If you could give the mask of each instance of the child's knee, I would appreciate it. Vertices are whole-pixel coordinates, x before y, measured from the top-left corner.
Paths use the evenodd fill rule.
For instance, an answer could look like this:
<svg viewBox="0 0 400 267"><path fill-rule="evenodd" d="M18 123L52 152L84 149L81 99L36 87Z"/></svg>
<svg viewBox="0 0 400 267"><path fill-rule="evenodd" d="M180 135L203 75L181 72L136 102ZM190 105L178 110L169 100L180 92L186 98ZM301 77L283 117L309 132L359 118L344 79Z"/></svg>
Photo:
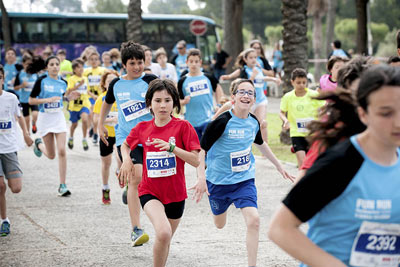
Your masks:
<svg viewBox="0 0 400 267"><path fill-rule="evenodd" d="M247 227L250 229L256 230L258 231L260 227L260 218L258 214L254 214L250 216L247 219Z"/></svg>
<svg viewBox="0 0 400 267"><path fill-rule="evenodd" d="M59 157L66 157L66 149L63 147L58 149L58 153Z"/></svg>
<svg viewBox="0 0 400 267"><path fill-rule="evenodd" d="M169 244L172 238L172 230L165 227L166 228L160 229L160 230L156 232L156 237L158 240L159 241L164 244Z"/></svg>
<svg viewBox="0 0 400 267"><path fill-rule="evenodd" d="M20 193L22 189L22 185L20 182L19 184L15 184L10 186L10 190L11 188L12 193Z"/></svg>
<svg viewBox="0 0 400 267"><path fill-rule="evenodd" d="M5 183L4 180L4 176L0 176L0 194L4 194L6 190L6 188L7 188Z"/></svg>

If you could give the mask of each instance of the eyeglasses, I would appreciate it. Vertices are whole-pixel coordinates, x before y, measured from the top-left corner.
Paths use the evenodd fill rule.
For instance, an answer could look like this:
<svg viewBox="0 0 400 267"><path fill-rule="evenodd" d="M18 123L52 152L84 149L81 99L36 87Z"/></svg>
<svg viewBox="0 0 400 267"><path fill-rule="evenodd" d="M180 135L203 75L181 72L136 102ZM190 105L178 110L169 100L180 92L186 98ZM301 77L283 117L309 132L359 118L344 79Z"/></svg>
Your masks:
<svg viewBox="0 0 400 267"><path fill-rule="evenodd" d="M255 97L255 92L253 91L248 91L241 89L242 90L238 90L236 93L237 95L241 97L247 94L248 96L248 97L252 98L250 97Z"/></svg>
<svg viewBox="0 0 400 267"><path fill-rule="evenodd" d="M252 47L252 48L257 50L261 49L261 47Z"/></svg>
<svg viewBox="0 0 400 267"><path fill-rule="evenodd" d="M178 50L184 49L184 47L177 47Z"/></svg>

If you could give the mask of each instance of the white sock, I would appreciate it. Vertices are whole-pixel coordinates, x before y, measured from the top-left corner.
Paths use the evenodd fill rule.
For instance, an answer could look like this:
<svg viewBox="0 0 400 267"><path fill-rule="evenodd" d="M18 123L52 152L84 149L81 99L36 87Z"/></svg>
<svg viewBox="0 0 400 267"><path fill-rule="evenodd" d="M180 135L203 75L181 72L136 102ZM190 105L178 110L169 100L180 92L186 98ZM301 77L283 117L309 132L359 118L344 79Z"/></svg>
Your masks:
<svg viewBox="0 0 400 267"><path fill-rule="evenodd" d="M2 220L2 223L7 221L9 224L10 222L8 217L6 217L6 218Z"/></svg>
<svg viewBox="0 0 400 267"><path fill-rule="evenodd" d="M110 188L108 184L104 185L103 186L103 190L110 190Z"/></svg>

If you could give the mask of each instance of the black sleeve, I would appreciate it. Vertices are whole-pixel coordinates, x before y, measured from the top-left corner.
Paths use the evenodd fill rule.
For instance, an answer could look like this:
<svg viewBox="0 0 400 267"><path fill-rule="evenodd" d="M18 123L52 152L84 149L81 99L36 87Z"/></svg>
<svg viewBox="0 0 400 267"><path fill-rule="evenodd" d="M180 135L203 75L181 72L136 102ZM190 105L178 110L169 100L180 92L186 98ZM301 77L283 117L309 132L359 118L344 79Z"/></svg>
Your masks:
<svg viewBox="0 0 400 267"><path fill-rule="evenodd" d="M208 73L204 73L205 76L210 80L212 88L212 89L215 93L218 84L218 80L215 78L216 77Z"/></svg>
<svg viewBox="0 0 400 267"><path fill-rule="evenodd" d="M343 50L349 59L353 58L351 56L347 51Z"/></svg>
<svg viewBox="0 0 400 267"><path fill-rule="evenodd" d="M38 97L41 91L41 83L43 79L47 77L47 75L43 75L39 77L36 81L31 92L30 97L34 98Z"/></svg>
<svg viewBox="0 0 400 267"><path fill-rule="evenodd" d="M263 62L264 66L264 69L267 70L272 70L272 69L269 63L264 57L260 57Z"/></svg>
<svg viewBox="0 0 400 267"><path fill-rule="evenodd" d="M229 54L223 50L222 49L222 53L226 59L227 58L229 57Z"/></svg>
<svg viewBox="0 0 400 267"><path fill-rule="evenodd" d="M249 79L249 78L244 68L241 68L240 71L239 78L245 79Z"/></svg>
<svg viewBox="0 0 400 267"><path fill-rule="evenodd" d="M112 80L107 91L105 98L105 102L108 104L113 104L115 102L115 98L113 90L115 83L121 78L114 78L116 79Z"/></svg>
<svg viewBox="0 0 400 267"><path fill-rule="evenodd" d="M180 99L184 99L185 95L184 97L183 88L183 84L187 76L183 76L178 82L178 90L180 98Z"/></svg>
<svg viewBox="0 0 400 267"><path fill-rule="evenodd" d="M65 83L68 87L68 83L65 79L61 78L62 81L65 82Z"/></svg>
<svg viewBox="0 0 400 267"><path fill-rule="evenodd" d="M208 151L212 146L222 135L225 130L227 124L231 118L231 114L228 111L223 113L219 116L213 121L209 123L200 141L201 147L203 150Z"/></svg>
<svg viewBox="0 0 400 267"><path fill-rule="evenodd" d="M170 58L170 63L174 65L175 67L176 65L175 61L178 56L176 53L175 55Z"/></svg>
<svg viewBox="0 0 400 267"><path fill-rule="evenodd" d="M189 70L188 72L188 69L185 69L185 71L184 69L180 75L181 76L177 78L179 78L184 77L187 73L188 75Z"/></svg>
<svg viewBox="0 0 400 267"><path fill-rule="evenodd" d="M17 86L21 84L20 78L19 77L21 72L18 72L15 79L14 84L14 86Z"/></svg>
<svg viewBox="0 0 400 267"><path fill-rule="evenodd" d="M259 129L254 140L254 143L260 145L261 145L265 142L264 141L262 137L261 131L261 127L259 122L256 116L251 113L250 112L250 116L254 118L257 122L259 127Z"/></svg>
<svg viewBox="0 0 400 267"><path fill-rule="evenodd" d="M332 147L318 157L315 162L298 184L295 185L283 201L286 207L290 209L299 220L306 222L321 210L333 200L342 194L353 178L359 170L364 160L360 154L351 143L349 139Z"/></svg>
<svg viewBox="0 0 400 267"><path fill-rule="evenodd" d="M15 67L18 72L20 72L23 68L24 67L20 64L19 63L15 64Z"/></svg>
<svg viewBox="0 0 400 267"><path fill-rule="evenodd" d="M152 81L158 78L158 77L152 74L148 74L146 73L143 77L142 79L148 84Z"/></svg>

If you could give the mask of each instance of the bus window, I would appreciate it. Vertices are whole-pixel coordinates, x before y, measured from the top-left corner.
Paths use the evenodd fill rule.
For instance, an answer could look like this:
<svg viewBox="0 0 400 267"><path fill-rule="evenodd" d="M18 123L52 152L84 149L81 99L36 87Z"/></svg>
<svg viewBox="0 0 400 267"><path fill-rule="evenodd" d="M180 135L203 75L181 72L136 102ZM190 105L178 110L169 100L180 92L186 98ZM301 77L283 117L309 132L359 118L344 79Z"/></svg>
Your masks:
<svg viewBox="0 0 400 267"><path fill-rule="evenodd" d="M161 41L160 35L160 31L159 26L160 28L159 22L155 20L151 20L147 21L143 21L142 28L142 32L143 44L147 45L153 49L157 49L160 47Z"/></svg>
<svg viewBox="0 0 400 267"><path fill-rule="evenodd" d="M82 21L78 21L59 19L61 20L55 20L51 21L51 41L54 42L68 42L85 41L86 39L86 27L85 23L82 23Z"/></svg>
<svg viewBox="0 0 400 267"><path fill-rule="evenodd" d="M39 21L22 20L18 23L12 23L13 31L13 39L18 41L19 42L43 42L49 39L49 34L48 23Z"/></svg>
<svg viewBox="0 0 400 267"><path fill-rule="evenodd" d="M101 21L98 25L98 30L99 34L97 36L101 37L103 39L99 40L96 40L96 42L102 42L109 43L122 42L126 39L125 38L123 30L123 22L120 20L114 20L110 21Z"/></svg>

